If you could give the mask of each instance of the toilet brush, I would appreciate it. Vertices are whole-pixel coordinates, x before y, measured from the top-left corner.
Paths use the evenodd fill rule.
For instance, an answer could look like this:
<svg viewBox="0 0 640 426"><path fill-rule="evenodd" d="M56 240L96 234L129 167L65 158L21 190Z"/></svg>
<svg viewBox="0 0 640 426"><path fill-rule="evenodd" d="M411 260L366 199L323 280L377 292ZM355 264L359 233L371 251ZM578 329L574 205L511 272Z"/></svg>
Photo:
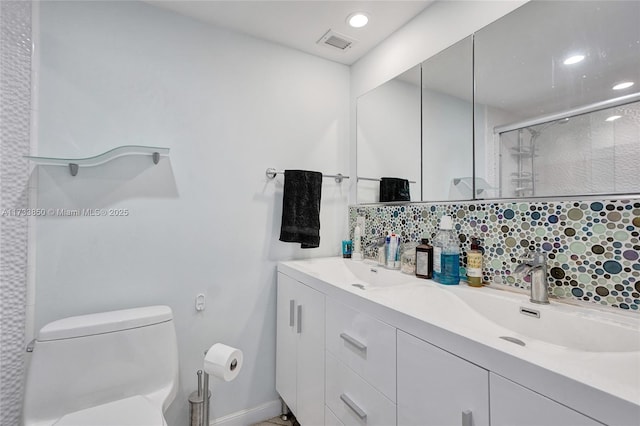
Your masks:
<svg viewBox="0 0 640 426"><path fill-rule="evenodd" d="M204 373L205 378L203 387L203 382L202 378L203 372L202 370L197 370L198 382L197 390L191 393L188 399L190 406L190 421L189 426L206 426L208 423L208 415L206 420L205 418L205 413L208 414L208 409L209 401L211 393L208 389L208 374ZM204 392L203 388L207 390L207 399L204 398ZM207 401L205 405L205 400Z"/></svg>

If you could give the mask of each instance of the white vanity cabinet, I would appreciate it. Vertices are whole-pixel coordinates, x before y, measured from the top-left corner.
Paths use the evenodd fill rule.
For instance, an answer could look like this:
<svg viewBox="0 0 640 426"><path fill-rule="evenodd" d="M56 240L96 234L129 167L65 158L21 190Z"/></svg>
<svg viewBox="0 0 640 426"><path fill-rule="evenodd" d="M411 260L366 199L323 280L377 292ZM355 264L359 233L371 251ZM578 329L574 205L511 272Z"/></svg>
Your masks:
<svg viewBox="0 0 640 426"><path fill-rule="evenodd" d="M546 397L534 392L498 375L490 373L491 415L491 426L597 426L602 424Z"/></svg>
<svg viewBox="0 0 640 426"><path fill-rule="evenodd" d="M344 426L344 422L343 424L332 411L326 406L325 407L325 425L323 426Z"/></svg>
<svg viewBox="0 0 640 426"><path fill-rule="evenodd" d="M278 273L277 292L277 317L276 368L276 389L302 425L324 425L324 403L325 351L324 343L325 327L325 295L281 273Z"/></svg>
<svg viewBox="0 0 640 426"><path fill-rule="evenodd" d="M343 423L348 425L357 424L388 426L396 424L396 328L382 322L370 316L327 297L326 305L326 403L328 408Z"/></svg>
<svg viewBox="0 0 640 426"><path fill-rule="evenodd" d="M364 290L351 284L339 267L355 267L363 263L348 263L342 259L316 259L305 261L282 262L278 267L276 388L303 426L340 425L395 426L593 426L598 425L623 426L639 424L640 405L623 399L611 393L578 381L582 377L568 368L573 377L536 364L532 356L543 351L532 344L523 350L520 346L464 325L457 317L466 306L456 301L463 288L450 289L417 279L388 290L379 286ZM633 374L640 365L640 358L635 358L629 377L620 377L620 370L611 365L612 380L635 390ZM601 356L595 353L577 360L587 366L603 367L592 359ZM606 356L613 361L631 359L635 353L614 353ZM557 369L575 358L554 360ZM561 306L551 306L552 311L566 309ZM559 354L572 353L558 348ZM551 315L549 309L542 314Z"/></svg>
<svg viewBox="0 0 640 426"><path fill-rule="evenodd" d="M397 341L397 401L398 405L397 419L398 425L433 426L447 425L452 426L489 426L489 391L488 387L489 375L488 371L409 334L398 330Z"/></svg>

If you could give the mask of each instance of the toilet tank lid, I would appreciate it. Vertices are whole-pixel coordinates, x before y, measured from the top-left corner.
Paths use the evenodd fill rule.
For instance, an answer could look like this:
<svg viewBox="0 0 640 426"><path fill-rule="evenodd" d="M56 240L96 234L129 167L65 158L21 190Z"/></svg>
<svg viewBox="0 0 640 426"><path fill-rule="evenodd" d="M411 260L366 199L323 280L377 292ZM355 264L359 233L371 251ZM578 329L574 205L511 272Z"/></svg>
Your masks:
<svg viewBox="0 0 640 426"><path fill-rule="evenodd" d="M172 320L172 310L167 306L150 306L145 307L113 311L70 317L51 322L39 330L37 341L47 341L102 334L147 326Z"/></svg>

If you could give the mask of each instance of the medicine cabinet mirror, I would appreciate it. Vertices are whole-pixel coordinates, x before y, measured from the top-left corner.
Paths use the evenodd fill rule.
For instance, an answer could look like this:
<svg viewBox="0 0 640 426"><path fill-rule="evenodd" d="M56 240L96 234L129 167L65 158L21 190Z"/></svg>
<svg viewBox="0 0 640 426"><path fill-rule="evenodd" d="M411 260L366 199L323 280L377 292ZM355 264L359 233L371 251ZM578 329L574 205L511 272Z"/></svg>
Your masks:
<svg viewBox="0 0 640 426"><path fill-rule="evenodd" d="M473 43L470 36L428 59L422 63L422 184L424 201L469 200L473 198L472 186L473 166L473 73L472 55Z"/></svg>
<svg viewBox="0 0 640 426"><path fill-rule="evenodd" d="M493 197L506 198L604 194L627 194L640 192L640 51L640 1L560 1L556 2L530 2L477 32L475 36L475 93L476 169L478 180L487 182L498 191Z"/></svg>
<svg viewBox="0 0 640 426"><path fill-rule="evenodd" d="M420 184L411 185L412 201L437 201L455 199L499 199L568 196L634 194L640 193L640 44L640 1L558 1L554 2L529 2L480 30L470 37L422 63L422 112L390 107L381 116L370 118L363 116L365 97L376 96L381 86L358 99L358 175L368 177L393 176L416 176L416 167L420 167ZM377 151L375 145L366 146L367 139L360 136L381 133L370 125L393 121L398 129L416 125L416 115L422 118L422 137L416 149L393 149L400 138L391 131L386 134L385 150ZM358 203L376 202L376 192L370 187L366 193L358 182ZM390 162L402 166L392 170L378 169L377 164ZM470 73L472 58L475 93L465 74ZM474 97L473 118L465 112Z"/></svg>
<svg viewBox="0 0 640 426"><path fill-rule="evenodd" d="M424 62L358 98L357 105L357 145L358 203L379 203L379 178L384 177L395 177L409 180L411 201L459 200L472 198L471 181L473 165L472 122L473 110L472 96L473 84L472 61L472 38L468 37L428 59Z"/></svg>
<svg viewBox="0 0 640 426"><path fill-rule="evenodd" d="M420 64L359 97L357 101L357 195L358 203L375 203L379 201L380 177L395 177L409 180L411 201L421 201L420 162L421 143L420 130Z"/></svg>

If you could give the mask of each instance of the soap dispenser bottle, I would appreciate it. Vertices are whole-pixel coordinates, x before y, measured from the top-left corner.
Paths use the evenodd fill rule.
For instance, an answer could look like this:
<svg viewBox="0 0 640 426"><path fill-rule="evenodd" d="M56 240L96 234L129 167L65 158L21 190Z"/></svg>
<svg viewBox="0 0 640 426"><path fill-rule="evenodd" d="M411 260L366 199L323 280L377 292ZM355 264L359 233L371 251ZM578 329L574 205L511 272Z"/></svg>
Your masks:
<svg viewBox="0 0 640 426"><path fill-rule="evenodd" d="M483 285L482 281L483 259L483 250L479 243L479 239L476 237L472 237L470 249L467 253L467 279L469 286L476 287L480 287Z"/></svg>
<svg viewBox="0 0 640 426"><path fill-rule="evenodd" d="M437 233L434 239L433 264L433 279L441 284L450 285L458 285L460 280L459 271L459 257L460 251L459 244L459 240L453 229L453 222L452 217L448 215L444 215L441 219L440 224L440 229Z"/></svg>

